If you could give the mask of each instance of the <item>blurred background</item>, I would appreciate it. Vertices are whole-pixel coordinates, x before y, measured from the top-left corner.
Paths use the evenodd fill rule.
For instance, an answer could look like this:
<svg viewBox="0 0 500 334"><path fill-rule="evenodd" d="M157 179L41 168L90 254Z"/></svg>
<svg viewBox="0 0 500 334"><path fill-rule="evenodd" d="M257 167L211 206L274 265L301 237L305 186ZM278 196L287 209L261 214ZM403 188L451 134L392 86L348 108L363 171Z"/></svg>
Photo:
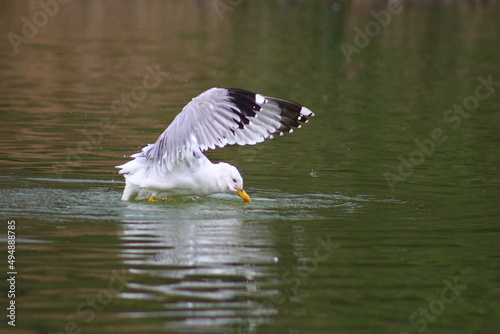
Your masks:
<svg viewBox="0 0 500 334"><path fill-rule="evenodd" d="M499 324L499 199L500 44L499 1L414 1L185 0L181 1L59 0L21 1L0 1L0 160L0 205L3 221L16 220L17 244L17 327L1 322L0 329L13 333L353 333L495 333ZM124 181L113 166L126 162L129 156L155 140L189 100L210 87L236 87L296 101L317 114L300 130L256 146L227 148L207 153L215 161L227 161L239 167L253 202L247 206L230 196L180 199L177 203L120 202ZM2 244L6 245L6 227L0 231Z"/></svg>

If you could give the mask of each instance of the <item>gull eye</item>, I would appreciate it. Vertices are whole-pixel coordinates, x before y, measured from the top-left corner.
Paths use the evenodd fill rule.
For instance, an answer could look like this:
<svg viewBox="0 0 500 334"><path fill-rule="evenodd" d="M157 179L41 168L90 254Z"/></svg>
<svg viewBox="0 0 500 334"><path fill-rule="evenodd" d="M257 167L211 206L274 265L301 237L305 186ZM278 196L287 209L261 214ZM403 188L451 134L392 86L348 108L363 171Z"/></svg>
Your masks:
<svg viewBox="0 0 500 334"><path fill-rule="evenodd" d="M237 180L233 178L232 180L235 184L237 181Z"/></svg>

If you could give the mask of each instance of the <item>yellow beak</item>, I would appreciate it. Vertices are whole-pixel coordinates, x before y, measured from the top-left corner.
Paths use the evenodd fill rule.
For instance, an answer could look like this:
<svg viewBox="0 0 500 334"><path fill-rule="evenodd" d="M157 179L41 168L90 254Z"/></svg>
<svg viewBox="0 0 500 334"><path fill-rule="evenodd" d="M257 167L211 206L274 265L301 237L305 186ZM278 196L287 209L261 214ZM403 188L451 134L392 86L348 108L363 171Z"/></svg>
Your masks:
<svg viewBox="0 0 500 334"><path fill-rule="evenodd" d="M248 202L252 201L251 200L248 194L242 189L237 189L237 194L244 200L242 201Z"/></svg>

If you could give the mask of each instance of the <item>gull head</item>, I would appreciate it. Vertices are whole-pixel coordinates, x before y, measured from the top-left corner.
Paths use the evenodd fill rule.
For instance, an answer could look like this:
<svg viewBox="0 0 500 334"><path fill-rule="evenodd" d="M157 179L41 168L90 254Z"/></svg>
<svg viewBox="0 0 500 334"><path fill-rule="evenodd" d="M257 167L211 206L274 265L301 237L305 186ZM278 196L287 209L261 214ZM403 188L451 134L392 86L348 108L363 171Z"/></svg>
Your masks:
<svg viewBox="0 0 500 334"><path fill-rule="evenodd" d="M220 169L221 174L221 186L223 192L231 193L235 193L239 196L246 202L250 202L251 200L249 196L243 189L243 180L241 175L236 167L232 165L225 163L219 163L218 165Z"/></svg>

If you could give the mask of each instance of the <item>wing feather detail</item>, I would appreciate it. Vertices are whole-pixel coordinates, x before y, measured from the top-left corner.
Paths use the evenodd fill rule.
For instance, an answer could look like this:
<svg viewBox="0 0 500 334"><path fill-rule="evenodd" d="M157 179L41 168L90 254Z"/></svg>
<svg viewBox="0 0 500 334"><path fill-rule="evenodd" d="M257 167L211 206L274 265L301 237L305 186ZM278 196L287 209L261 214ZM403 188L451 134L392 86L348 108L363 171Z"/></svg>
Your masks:
<svg viewBox="0 0 500 334"><path fill-rule="evenodd" d="M310 110L297 103L282 99L266 96L241 89L212 88L192 99L176 117L170 125L160 136L157 141L142 152L147 159L149 166L158 166L163 170L172 170L175 164L183 161L188 163L202 151L235 144L242 145L254 145L283 132L291 132L293 128L298 128L303 123L307 122L307 117L315 116Z"/></svg>

